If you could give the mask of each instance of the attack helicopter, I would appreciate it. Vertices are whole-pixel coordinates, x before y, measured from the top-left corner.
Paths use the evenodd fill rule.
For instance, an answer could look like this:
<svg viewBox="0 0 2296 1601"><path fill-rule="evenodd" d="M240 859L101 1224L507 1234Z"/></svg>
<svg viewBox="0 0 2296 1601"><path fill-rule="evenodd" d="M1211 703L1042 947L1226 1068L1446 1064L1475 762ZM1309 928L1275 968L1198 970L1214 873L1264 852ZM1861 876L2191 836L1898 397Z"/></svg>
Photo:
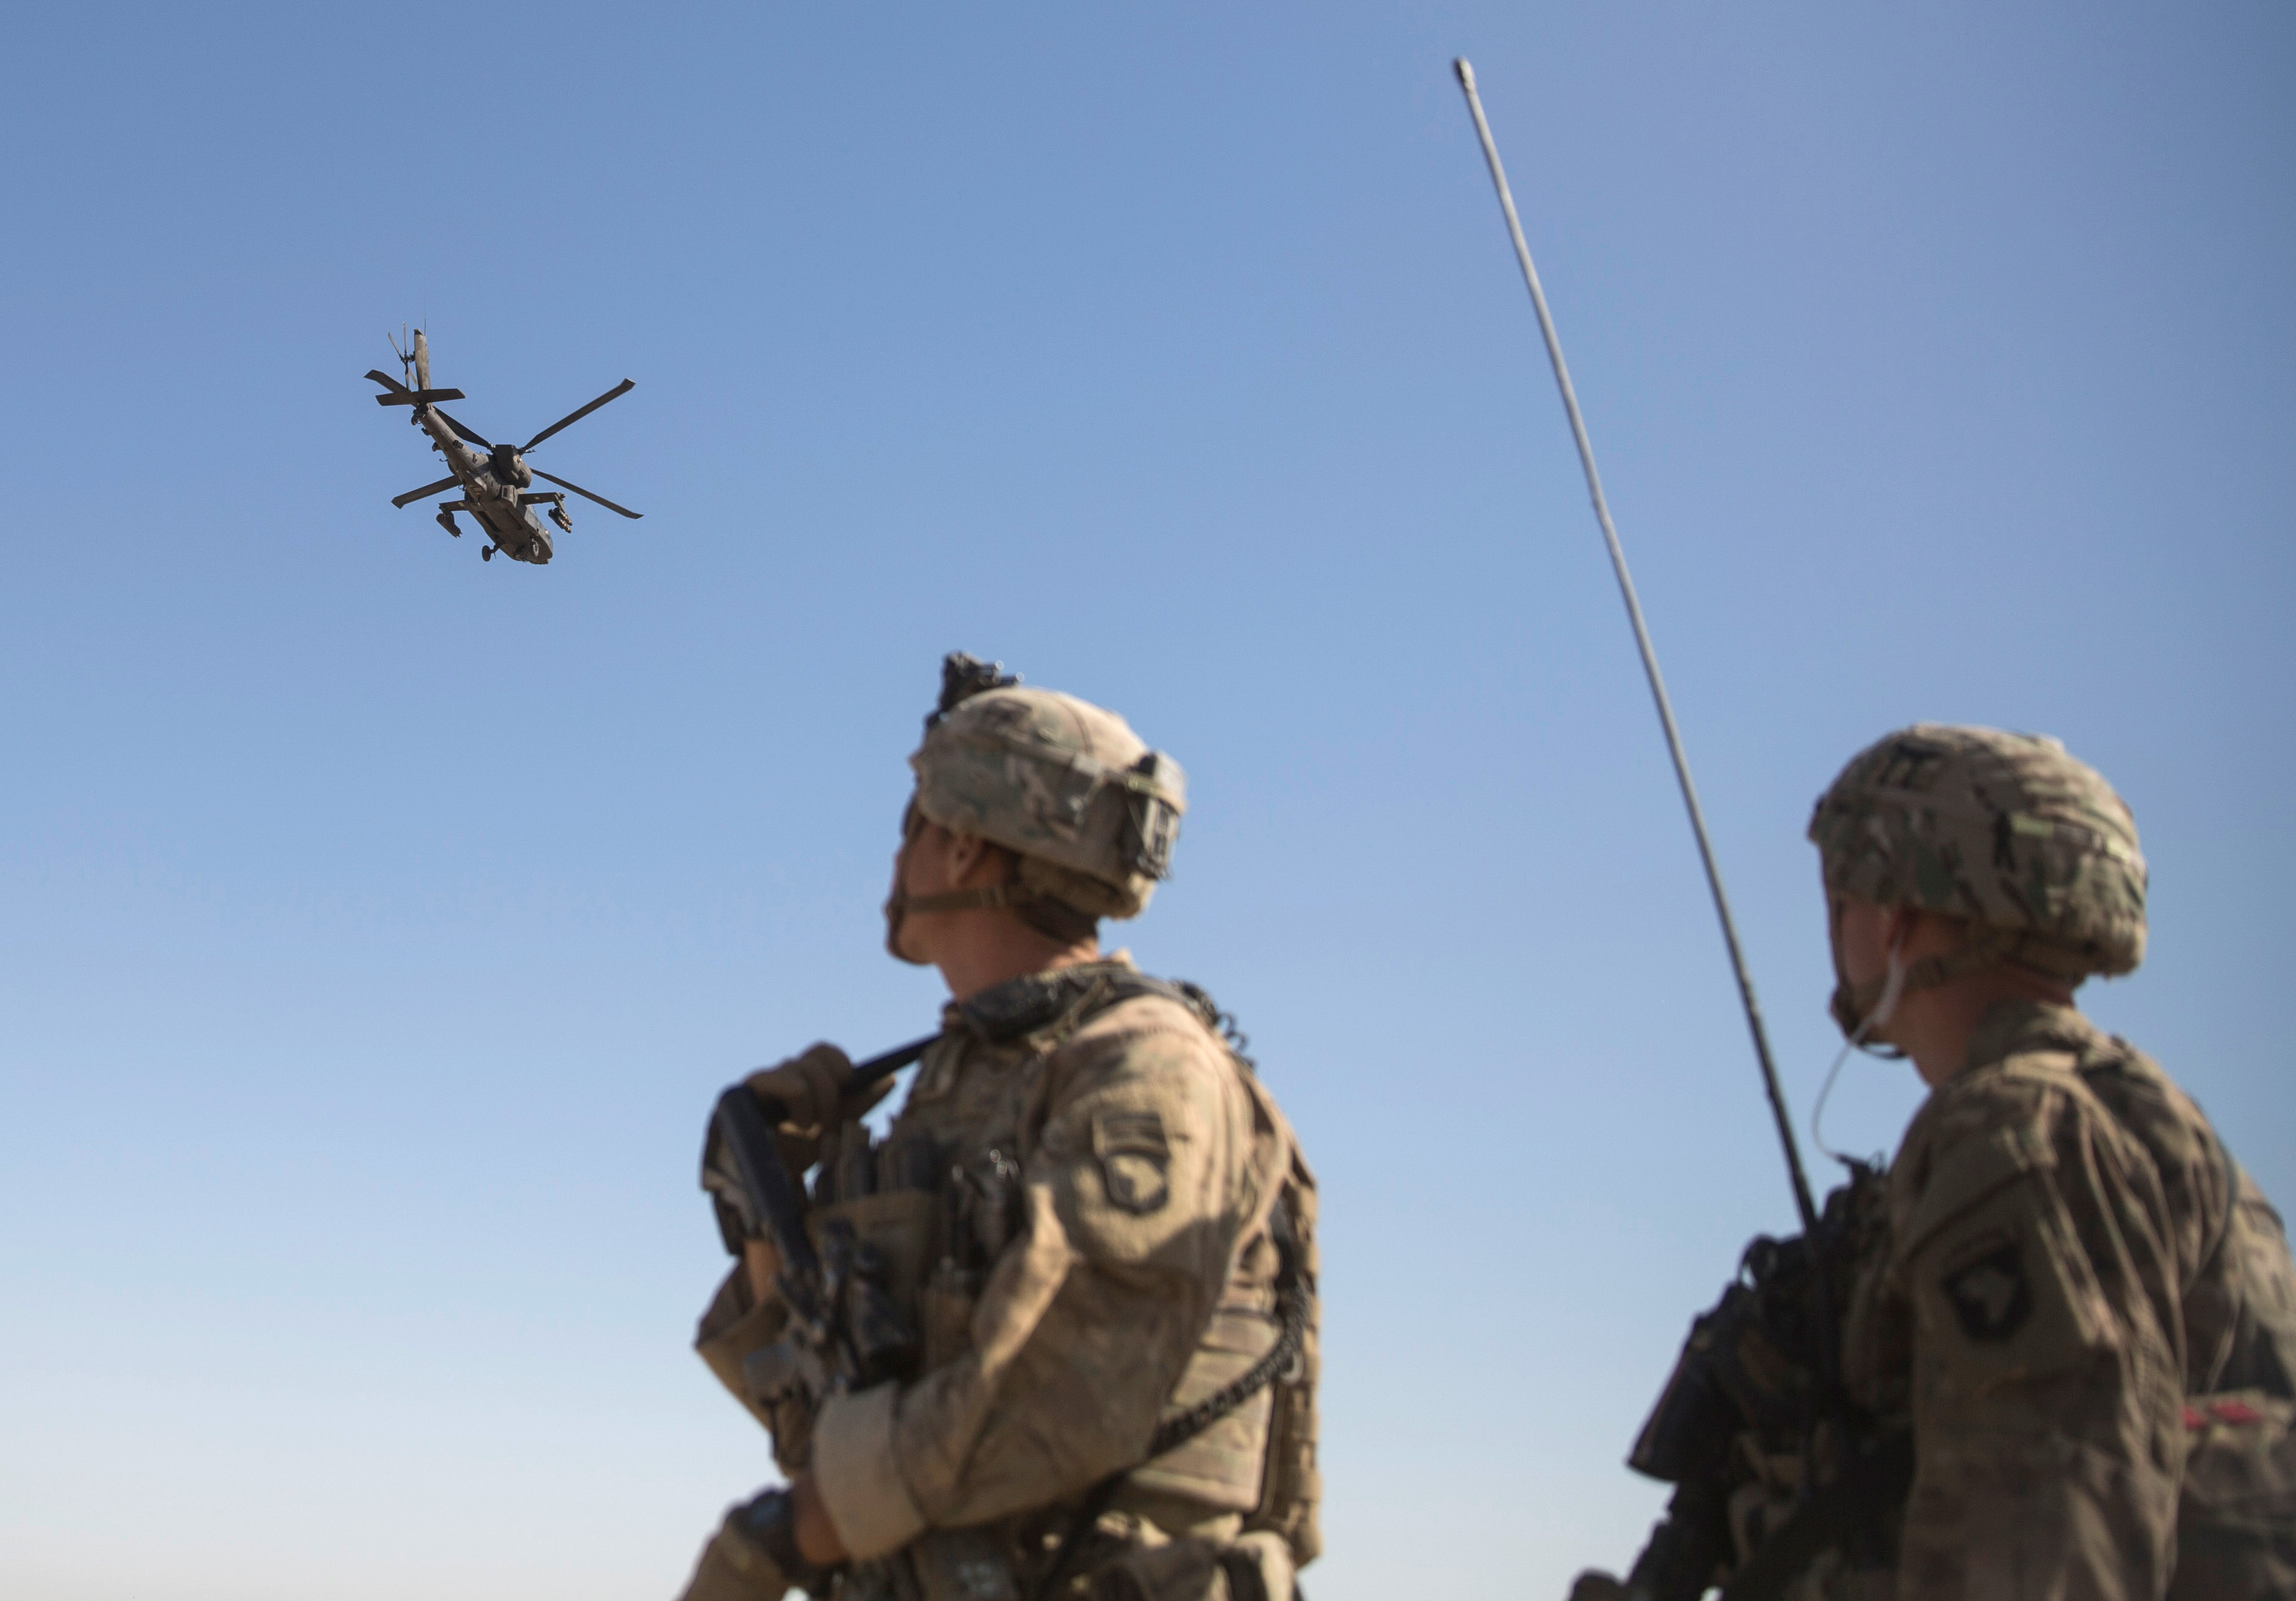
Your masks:
<svg viewBox="0 0 2296 1601"><path fill-rule="evenodd" d="M573 530L563 492L529 490L537 477L635 521L642 515L565 480L531 468L523 457L553 435L636 387L629 379L540 431L521 447L491 443L442 410L439 402L466 398L459 389L431 389L427 337L417 328L406 347L390 341L413 387L375 369L365 375L385 388L375 398L381 406L410 406L413 423L425 431L453 472L448 477L392 498L398 508L460 487L463 497L441 504L436 519L451 536L461 537L454 513L471 513L490 541L480 553L489 562L498 549L515 561L545 565L554 555L554 540L532 508L546 505L551 521L562 531Z"/></svg>

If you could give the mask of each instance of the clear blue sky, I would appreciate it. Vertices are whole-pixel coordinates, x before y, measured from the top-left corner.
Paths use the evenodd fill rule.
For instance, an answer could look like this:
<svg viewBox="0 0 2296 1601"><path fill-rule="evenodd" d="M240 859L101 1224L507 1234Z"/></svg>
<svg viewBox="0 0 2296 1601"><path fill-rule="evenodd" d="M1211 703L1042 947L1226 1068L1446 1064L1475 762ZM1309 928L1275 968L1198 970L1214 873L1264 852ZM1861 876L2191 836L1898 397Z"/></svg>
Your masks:
<svg viewBox="0 0 2296 1601"><path fill-rule="evenodd" d="M1752 1234L1792 1215L1693 850L1449 59L1473 58L1574 365L1802 1115L1835 1043L1807 809L1853 749L1923 716L2054 732L2117 780L2136 811L2154 870L2153 956L2092 1009L2163 1057L2283 1203L2296 1200L2286 961L2296 576L2296 11L2263 2L2187 6L644 7L23 8L5 21L0 588L0 1588L23 1600L668 1597L722 1505L769 1476L763 1444L685 1348L721 1258L693 1170L714 1089L816 1037L877 1049L930 1024L935 982L881 956L877 912L914 736L943 651L963 647L1121 710L1192 776L1179 874L1126 940L1146 967L1201 980L1240 1015L1326 1187L1328 1546L1316 1601L1419 1594L1557 1595L1581 1562L1627 1560L1662 1496L1619 1466L1685 1330ZM551 568L491 563L388 497L438 475L414 433L367 398L387 329L422 320L466 422L519 438L627 375L636 390L548 444L537 463L646 513L632 524L583 505ZM1856 1063L1829 1119L1837 1143L1888 1149L1916 1099L1906 1068Z"/></svg>

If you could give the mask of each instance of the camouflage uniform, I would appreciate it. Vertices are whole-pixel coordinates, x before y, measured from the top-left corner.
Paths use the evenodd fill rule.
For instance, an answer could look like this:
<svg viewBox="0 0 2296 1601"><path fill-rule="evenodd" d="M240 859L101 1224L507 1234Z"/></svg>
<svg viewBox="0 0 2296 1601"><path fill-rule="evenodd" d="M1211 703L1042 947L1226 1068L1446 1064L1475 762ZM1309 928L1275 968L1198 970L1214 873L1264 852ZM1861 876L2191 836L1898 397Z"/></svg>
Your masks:
<svg viewBox="0 0 2296 1601"><path fill-rule="evenodd" d="M1018 979L947 1006L904 1107L881 1141L851 1121L824 1141L812 1220L817 1228L845 1219L882 1263L891 1301L922 1336L914 1369L893 1382L831 1396L816 1415L759 1392L758 1376L790 1316L776 1295L756 1300L742 1269L729 1274L701 1320L697 1347L716 1375L770 1430L784 1472L810 1472L853 1564L835 1580L840 1597L1004 1601L1041 1590L1059 1564L1057 1595L1180 1601L1288 1601L1294 1569L1316 1556L1314 1184L1289 1127L1200 990L1144 978L1122 955ZM1023 851L1015 884L1093 915L1136 912L1168 857L1177 817L1160 817L1156 798L1178 796L1177 766L1142 747L1118 718L1067 697L1002 686L936 714L917 759L916 814ZM1283 1286L1307 1286L1305 1334L1287 1370L1186 1441L1147 1461L1159 1424L1204 1404L1277 1347ZM889 921L925 906L896 895Z"/></svg>
<svg viewBox="0 0 2296 1601"><path fill-rule="evenodd" d="M2296 1376L2296 1277L2279 1218L2233 1161L2198 1108L2152 1060L2064 1006L2006 1002L1985 1017L1971 1042L1966 1070L1935 1090L1912 1121L1888 1177L1887 1239L1857 1284L1843 1344L1844 1380L1872 1415L1910 1421L1916 1462L1896 1563L1898 1597L2135 1597L2296 1592L2296 1474L2286 1424ZM2099 776L2046 740L1925 724L1887 738L1850 763L1812 821L1831 892L1970 918L1968 949L1915 974L1915 987L2005 958L2068 977L2129 971L2143 956L2144 867L2126 809ZM1846 1029L1872 1001L1843 982L1835 1008ZM2189 1453L2195 1466L2179 1542L2179 1499Z"/></svg>
<svg viewBox="0 0 2296 1601"><path fill-rule="evenodd" d="M2005 1002L1988 1016L1971 1044L1968 1070L1934 1092L1912 1122L1889 1173L1889 1249L1857 1291L1844 1352L1845 1376L1857 1400L1877 1415L1910 1416L1917 1464L1897 1560L1898 1597L2161 1597L2177 1572L2178 1595L2271 1594L2198 1582L2239 1533L2215 1524L2177 1531L2179 1492L2188 1447L2286 1452L2285 1410L2296 1355L2296 1281L2278 1217L2228 1155L2199 1110L2150 1059L2066 1007ZM2287 1500L2260 1485L2256 1518L2281 1522L2279 1562L2296 1556ZM2282 1567L2277 1583L2296 1586L2296 1567Z"/></svg>

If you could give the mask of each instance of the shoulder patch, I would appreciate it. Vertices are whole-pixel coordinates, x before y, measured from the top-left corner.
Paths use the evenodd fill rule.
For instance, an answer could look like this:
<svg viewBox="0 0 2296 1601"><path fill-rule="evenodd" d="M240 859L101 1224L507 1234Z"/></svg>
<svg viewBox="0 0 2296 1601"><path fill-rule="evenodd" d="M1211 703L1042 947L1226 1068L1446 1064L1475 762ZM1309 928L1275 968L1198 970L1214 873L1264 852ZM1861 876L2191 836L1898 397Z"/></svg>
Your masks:
<svg viewBox="0 0 2296 1601"><path fill-rule="evenodd" d="M2010 1339L2031 1317L2034 1299L2025 1274L2019 1241L2013 1234L1997 1231L1979 1237L1956 1254L1956 1262L1940 1275L1939 1288L1968 1339L1978 1343L1997 1343Z"/></svg>
<svg viewBox="0 0 2296 1601"><path fill-rule="evenodd" d="M1101 1167L1104 1189L1110 1204L1128 1212L1144 1215L1162 1208L1168 1196L1169 1147L1160 1113L1151 1108L1103 1111L1095 1115L1092 1121L1093 1149Z"/></svg>

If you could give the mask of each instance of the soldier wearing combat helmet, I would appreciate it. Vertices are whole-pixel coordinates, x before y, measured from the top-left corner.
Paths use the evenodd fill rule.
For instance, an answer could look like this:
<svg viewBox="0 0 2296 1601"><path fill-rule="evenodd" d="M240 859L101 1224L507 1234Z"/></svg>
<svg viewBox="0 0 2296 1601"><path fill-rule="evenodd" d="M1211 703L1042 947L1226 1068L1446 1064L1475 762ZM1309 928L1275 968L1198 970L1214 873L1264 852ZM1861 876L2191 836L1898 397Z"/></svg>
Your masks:
<svg viewBox="0 0 2296 1601"><path fill-rule="evenodd" d="M1628 1582L1584 1575L1578 1596L1693 1597L1725 1578L1737 1601L1763 1597L2230 1598L2296 1595L2296 1277L2280 1219L2193 1102L2149 1056L2085 1019L2074 994L2088 975L2131 973L2144 955L2146 870L2131 815L2109 784L2050 739L1925 723L1889 735L1854 759L1816 804L1808 835L1819 850L1837 986L1832 1011L1852 1044L1909 1059L1931 1089L1884 1176L1864 1168L1830 1200L1815 1241L1755 1242L1740 1280L1698 1325L1632 1462L1681 1489Z"/></svg>
<svg viewBox="0 0 2296 1601"><path fill-rule="evenodd" d="M783 1113L775 1140L791 1170L814 1170L808 1226L820 1241L859 1242L846 1259L875 1321L850 1344L892 1351L884 1370L813 1386L791 1381L804 1316L773 1244L753 1237L702 1318L696 1345L711 1369L768 1431L789 1483L734 1507L704 1550L686 1601L775 1601L794 1586L853 1601L1013 1601L1038 1597L1288 1601L1295 1570L1316 1556L1314 1186L1289 1128L1203 990L1150 978L1098 946L1098 919L1136 916L1168 869L1185 798L1181 768L1111 713L952 655L920 749L885 913L891 954L939 970L952 995L905 1105L882 1140L869 1137L844 1054L823 1045L749 1080L750 1090Z"/></svg>
<svg viewBox="0 0 2296 1601"><path fill-rule="evenodd" d="M2104 779L2049 739L1923 724L1888 737L1855 759L1818 803L1808 832L1821 854L1837 977L1834 1014L1848 1033L1909 1056L1932 1093L1909 1127L1888 1176L1886 1247L1857 1283L1842 1346L1845 1378L1870 1411L1907 1414L1915 1464L1897 1561L1898 1595L2284 1596L2296 1589L2296 1483L2268 1494L2275 1450L2285 1473L2296 1366L2296 1279L2280 1220L2194 1103L2149 1056L2087 1022L2073 999L2087 975L2129 973L2144 956L2146 870L2131 814Z"/></svg>

